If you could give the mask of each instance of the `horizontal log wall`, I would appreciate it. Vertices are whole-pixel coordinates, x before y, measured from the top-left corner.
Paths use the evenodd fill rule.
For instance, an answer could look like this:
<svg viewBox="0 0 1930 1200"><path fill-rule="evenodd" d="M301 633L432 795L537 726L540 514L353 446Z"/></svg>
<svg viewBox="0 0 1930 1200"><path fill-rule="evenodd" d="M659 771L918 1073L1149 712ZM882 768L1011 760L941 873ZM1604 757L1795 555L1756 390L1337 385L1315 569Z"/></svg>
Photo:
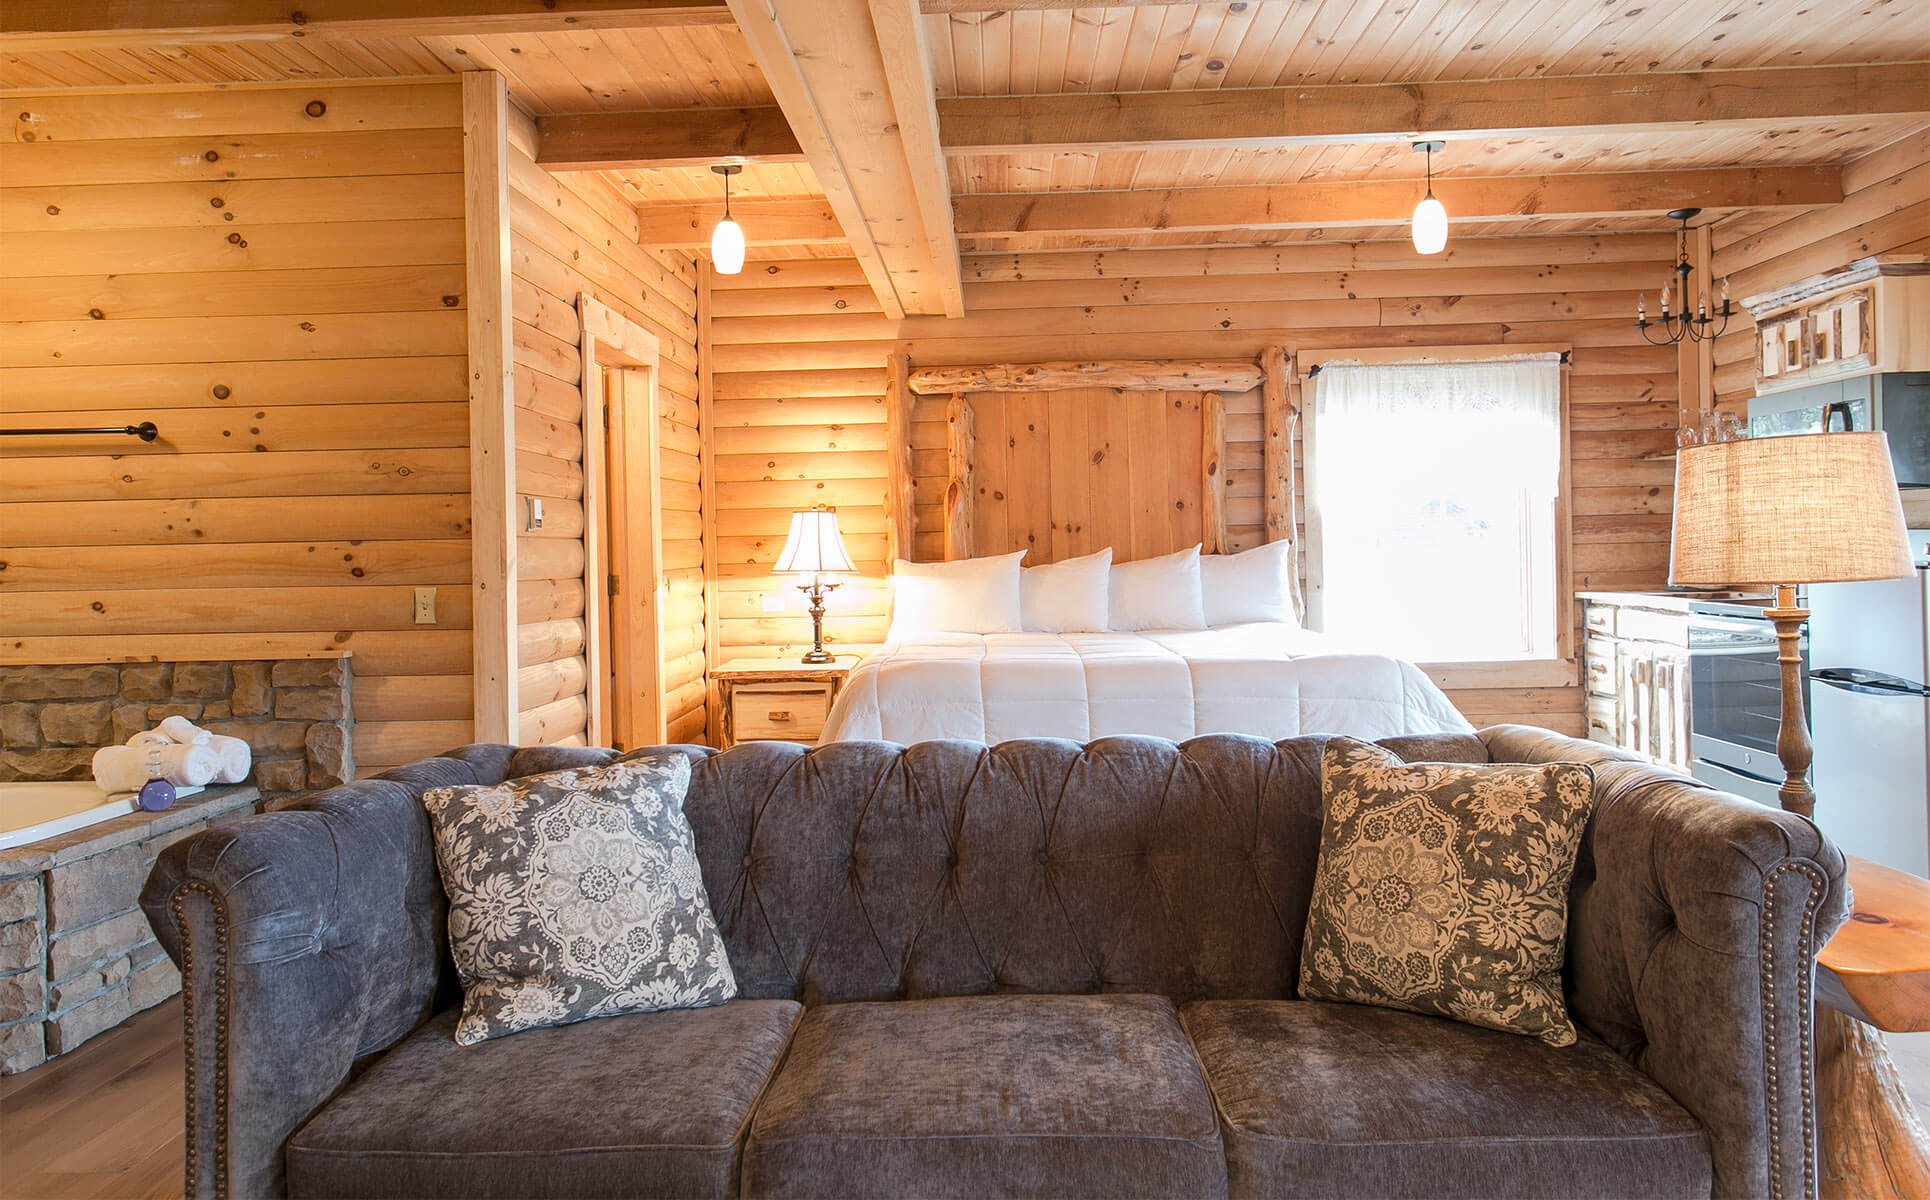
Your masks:
<svg viewBox="0 0 1930 1200"><path fill-rule="evenodd" d="M1441 345L1571 343L1573 558L1576 587L1652 587L1665 581L1672 477L1671 451L1678 419L1674 351L1643 346L1629 324L1639 289L1651 288L1674 251L1666 235L1463 240L1435 259L1418 258L1404 243L1314 244L1269 249L1163 250L978 256L966 259L968 318L891 321L881 315L855 263L838 261L754 262L738 277L717 279L712 303L716 426L720 637L724 654L807 642L810 626L794 610L768 614L763 599L786 591L768 573L793 506L835 503L862 574L832 597L827 636L850 650L876 643L885 633L885 372L887 355L902 350L916 367L1076 359L1221 358L1256 356L1267 345L1320 349ZM1580 733L1582 693L1570 687L1454 688L1457 703L1476 721L1523 720ZM1261 473L1257 450L1235 460L1233 445L1257 445L1258 400L1228 405L1229 517L1238 547L1258 539ZM917 557L938 558L936 503L942 488L942 401L921 397L914 412Z"/></svg>
<svg viewBox="0 0 1930 1200"><path fill-rule="evenodd" d="M520 541L519 643L521 738L525 743L579 742L586 731L588 674L584 657L583 526L583 398L576 296L587 292L659 337L660 464L663 480L665 719L671 741L702 741L705 722L704 598L696 370L696 266L687 254L639 248L636 210L597 174L550 174L533 162L534 125L518 113L509 151L517 434L517 491L545 499L545 529Z"/></svg>
<svg viewBox="0 0 1930 1200"><path fill-rule="evenodd" d="M353 652L356 763L363 775L471 740L470 527L460 87L454 82L232 86L113 106L84 91L9 95L0 140L0 419L7 426L158 424L162 438L149 446L121 436L8 441L0 472L0 654L13 663L149 655L191 660L284 658L327 648ZM437 624L413 623L415 588L437 587Z"/></svg>

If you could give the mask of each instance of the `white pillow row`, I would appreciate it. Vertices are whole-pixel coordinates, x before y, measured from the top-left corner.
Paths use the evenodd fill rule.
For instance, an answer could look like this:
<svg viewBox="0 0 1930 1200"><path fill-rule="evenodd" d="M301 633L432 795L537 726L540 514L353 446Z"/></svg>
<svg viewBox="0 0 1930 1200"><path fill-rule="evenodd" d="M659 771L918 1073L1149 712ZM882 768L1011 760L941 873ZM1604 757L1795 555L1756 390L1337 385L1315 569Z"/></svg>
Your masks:
<svg viewBox="0 0 1930 1200"><path fill-rule="evenodd" d="M1199 546L1160 557L1113 565L1113 549L1034 568L1020 566L1027 551L951 562L921 563L893 562L891 640L927 633L1089 632L1199 629L1256 621L1298 622L1291 601L1292 544L1284 539L1233 555L1201 555Z"/></svg>

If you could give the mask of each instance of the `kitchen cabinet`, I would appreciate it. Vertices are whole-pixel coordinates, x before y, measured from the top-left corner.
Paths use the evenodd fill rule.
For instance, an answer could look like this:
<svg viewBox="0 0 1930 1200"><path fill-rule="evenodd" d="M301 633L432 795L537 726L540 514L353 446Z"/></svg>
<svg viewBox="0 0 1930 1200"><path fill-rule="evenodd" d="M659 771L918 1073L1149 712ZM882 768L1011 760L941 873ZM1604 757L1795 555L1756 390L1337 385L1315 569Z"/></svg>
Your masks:
<svg viewBox="0 0 1930 1200"><path fill-rule="evenodd" d="M1581 594L1584 614L1584 679L1588 736L1686 772L1692 759L1688 654L1689 607L1687 597L1655 594L1587 592Z"/></svg>
<svg viewBox="0 0 1930 1200"><path fill-rule="evenodd" d="M1756 322L1758 378L1757 393L1764 394L1863 373L1930 370L1930 267L1921 255L1862 259L1843 269L1745 299L1741 304Z"/></svg>

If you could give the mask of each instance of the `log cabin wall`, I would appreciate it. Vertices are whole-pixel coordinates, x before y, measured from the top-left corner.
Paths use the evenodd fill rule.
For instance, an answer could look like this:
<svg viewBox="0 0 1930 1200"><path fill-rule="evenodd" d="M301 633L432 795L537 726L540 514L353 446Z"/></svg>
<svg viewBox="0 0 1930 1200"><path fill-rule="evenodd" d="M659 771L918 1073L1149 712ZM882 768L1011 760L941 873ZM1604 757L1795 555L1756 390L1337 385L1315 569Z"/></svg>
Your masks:
<svg viewBox="0 0 1930 1200"><path fill-rule="evenodd" d="M517 112L512 117L508 157L515 378L516 484L519 495L544 498L545 528L518 538L518 697L522 743L576 742L586 733L588 676L584 654L583 369L578 350L577 295L589 294L658 336L661 356L658 392L662 486L664 715L670 741L702 741L705 724L705 616L697 390L697 266L687 254L641 248L635 206L597 174L553 174L534 164L534 122Z"/></svg>
<svg viewBox="0 0 1930 1200"><path fill-rule="evenodd" d="M978 256L965 260L967 318L885 319L853 261L803 260L751 263L739 277L717 279L710 307L715 423L719 640L723 655L809 644L809 624L769 572L793 507L834 503L862 574L832 596L826 638L855 651L885 635L885 387L888 355L903 352L914 367L1085 359L1256 357L1268 345L1304 349L1567 343L1574 347L1570 379L1573 584L1579 588L1653 587L1665 582L1671 500L1677 405L1674 350L1643 346L1630 324L1637 291L1655 280L1673 254L1673 238L1648 234L1467 240L1428 260L1403 243L1308 244L1262 249L1097 251ZM1457 702L1477 724L1512 719L1582 733L1583 699L1578 686L1481 686L1494 681L1460 674L1444 677ZM916 558L939 558L937 501L944 488L944 397L922 397L913 411ZM1257 400L1228 406L1229 526L1237 549L1259 540L1260 475L1255 453L1235 450L1257 439ZM766 597L782 598L783 612L766 611Z"/></svg>
<svg viewBox="0 0 1930 1200"><path fill-rule="evenodd" d="M0 140L0 422L7 426L102 426L154 420L161 437L149 446L127 437L9 440L0 469L0 651L8 662L98 661L110 655L194 660L284 658L326 648L352 652L357 767L365 774L471 740L470 525L461 88L454 80L10 93ZM413 591L437 588L435 625L414 624Z"/></svg>

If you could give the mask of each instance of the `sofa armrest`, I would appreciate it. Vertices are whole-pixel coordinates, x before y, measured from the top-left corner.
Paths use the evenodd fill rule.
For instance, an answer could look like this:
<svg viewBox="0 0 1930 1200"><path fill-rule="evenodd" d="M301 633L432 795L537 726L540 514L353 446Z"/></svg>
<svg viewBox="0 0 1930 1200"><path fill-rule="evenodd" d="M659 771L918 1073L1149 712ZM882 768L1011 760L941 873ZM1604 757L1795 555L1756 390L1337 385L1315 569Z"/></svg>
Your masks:
<svg viewBox="0 0 1930 1200"><path fill-rule="evenodd" d="M169 847L156 861L141 902L161 942L183 971L188 1196L280 1196L284 1190L282 1153L284 1141L343 1085L357 1059L384 1050L430 1016L450 996L445 945L446 912L421 795L428 787L501 781L507 747L472 747L313 796L295 807L245 818Z"/></svg>
<svg viewBox="0 0 1930 1200"><path fill-rule="evenodd" d="M1651 1076L1703 1124L1709 1133L1716 1196L1814 1197L1818 1185L1812 1034L1814 956L1847 916L1844 856L1808 820L1739 798L1610 747L1524 726L1498 726L1480 732L1495 762L1585 762L1596 771L1596 807L1581 848L1572 889L1567 968L1571 1007L1576 1018Z"/></svg>

